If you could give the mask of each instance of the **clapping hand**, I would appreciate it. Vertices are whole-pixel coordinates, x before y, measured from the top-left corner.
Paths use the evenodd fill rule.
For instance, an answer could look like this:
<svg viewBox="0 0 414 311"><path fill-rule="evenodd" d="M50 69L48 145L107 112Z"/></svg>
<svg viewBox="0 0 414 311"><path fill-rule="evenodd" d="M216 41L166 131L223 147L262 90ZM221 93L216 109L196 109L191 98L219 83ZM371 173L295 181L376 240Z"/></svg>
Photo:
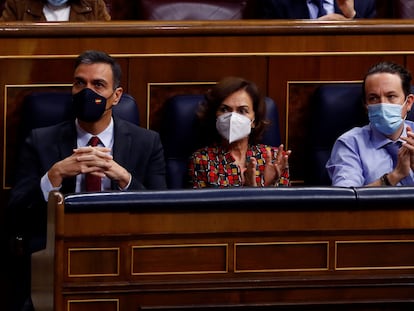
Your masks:
<svg viewBox="0 0 414 311"><path fill-rule="evenodd" d="M398 163L402 161L403 161L404 158L409 158L409 165L412 171L414 171L414 133L410 126L407 126L406 130L407 136L405 137L401 137L401 139L405 142L400 149L400 151L398 155ZM406 175L410 174L409 173L408 171Z"/></svg>
<svg viewBox="0 0 414 311"><path fill-rule="evenodd" d="M281 176L283 171L289 166L288 161L289 157L291 153L291 150L284 151L284 145L282 144L278 147L278 151L276 155L272 154L271 149L267 149L266 157L266 161L264 173L264 180L265 186L271 185L275 183Z"/></svg>

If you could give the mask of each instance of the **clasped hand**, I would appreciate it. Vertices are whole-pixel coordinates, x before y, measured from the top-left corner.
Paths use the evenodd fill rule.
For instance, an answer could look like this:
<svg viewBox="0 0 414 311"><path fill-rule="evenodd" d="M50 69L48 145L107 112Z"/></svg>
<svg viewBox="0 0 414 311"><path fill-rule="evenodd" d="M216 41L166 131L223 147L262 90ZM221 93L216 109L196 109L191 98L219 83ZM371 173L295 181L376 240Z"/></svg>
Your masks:
<svg viewBox="0 0 414 311"><path fill-rule="evenodd" d="M63 179L66 178L88 173L98 176L102 178L106 176L107 177L118 182L121 188L129 183L129 174L126 170L113 160L112 156L110 153L111 149L104 147L92 147L88 146L86 147L80 147L73 150L73 154L52 166L48 173L49 179L51 181L52 185L56 187L61 185Z"/></svg>
<svg viewBox="0 0 414 311"><path fill-rule="evenodd" d="M109 171L112 165L111 163L113 159L110 153L110 149L105 147L81 147L74 150L73 156L75 161L72 163L74 164L73 168L80 173L84 174L89 173L102 178L106 176L105 172Z"/></svg>

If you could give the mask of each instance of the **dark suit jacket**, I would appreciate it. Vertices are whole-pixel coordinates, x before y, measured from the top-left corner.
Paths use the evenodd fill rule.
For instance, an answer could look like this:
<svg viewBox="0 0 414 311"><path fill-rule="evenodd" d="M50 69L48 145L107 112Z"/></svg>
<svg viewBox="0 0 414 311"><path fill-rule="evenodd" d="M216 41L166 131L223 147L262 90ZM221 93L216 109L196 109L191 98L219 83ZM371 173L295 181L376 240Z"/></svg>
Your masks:
<svg viewBox="0 0 414 311"><path fill-rule="evenodd" d="M77 136L74 121L67 121L57 125L33 130L25 142L21 150L17 168L16 181L11 192L8 207L10 217L18 222L14 225L18 231L28 231L37 235L44 235L46 228L46 205L40 187L40 180L53 164L71 155L77 146ZM165 166L163 148L158 133L137 126L129 122L114 117L114 135L113 156L115 161L131 173L132 179L129 190L152 189L166 189ZM64 180L60 191L65 194L74 192L76 180L74 176ZM117 186L113 181L111 189L118 190ZM29 220L27 224L22 218Z"/></svg>
<svg viewBox="0 0 414 311"><path fill-rule="evenodd" d="M267 19L309 19L310 16L306 0L258 0L258 14L260 18ZM355 0L354 5L356 13L355 18L374 18L376 15L376 0ZM342 14L337 5L335 0L335 13Z"/></svg>

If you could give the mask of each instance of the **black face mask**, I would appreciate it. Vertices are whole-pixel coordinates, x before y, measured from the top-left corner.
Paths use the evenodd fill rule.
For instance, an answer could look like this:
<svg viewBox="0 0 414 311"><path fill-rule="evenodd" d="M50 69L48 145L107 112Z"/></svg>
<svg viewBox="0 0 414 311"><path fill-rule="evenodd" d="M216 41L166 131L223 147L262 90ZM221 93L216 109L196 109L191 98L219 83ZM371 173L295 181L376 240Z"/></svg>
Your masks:
<svg viewBox="0 0 414 311"><path fill-rule="evenodd" d="M76 117L80 120L86 122L94 122L99 120L102 116L105 111L106 105L106 98L98 94L89 88L86 88L81 91L77 93L72 96L74 112Z"/></svg>

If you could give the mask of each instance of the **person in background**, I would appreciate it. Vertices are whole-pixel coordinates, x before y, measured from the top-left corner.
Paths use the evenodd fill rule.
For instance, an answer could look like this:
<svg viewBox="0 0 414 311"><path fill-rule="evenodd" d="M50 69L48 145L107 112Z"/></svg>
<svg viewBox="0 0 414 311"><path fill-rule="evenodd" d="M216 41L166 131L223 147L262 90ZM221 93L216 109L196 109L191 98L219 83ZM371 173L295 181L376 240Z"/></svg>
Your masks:
<svg viewBox="0 0 414 311"><path fill-rule="evenodd" d="M276 147L264 145L258 143L267 124L265 119L266 107L263 99L260 95L255 84L242 78L236 77L226 77L207 92L205 102L201 105L200 115L204 135L207 139L207 146L196 151L191 155L189 163L189 177L193 188L243 186L259 187L274 186L290 186L288 160L291 151L285 151L283 145Z"/></svg>
<svg viewBox="0 0 414 311"><path fill-rule="evenodd" d="M258 0L258 12L259 18L266 19L308 19L331 20L351 20L355 18L375 18L376 14L376 0Z"/></svg>
<svg viewBox="0 0 414 311"><path fill-rule="evenodd" d="M414 96L410 90L412 77L409 71L397 64L390 62L381 62L370 68L364 79L363 86L363 100L368 112L369 124L362 127L356 127L341 135L336 141L333 147L330 158L326 165L333 186L353 187L374 186L414 186L414 122L405 119L411 109L414 101Z"/></svg>
<svg viewBox="0 0 414 311"><path fill-rule="evenodd" d="M72 90L73 106L76 118L53 126L34 129L25 141L20 152L14 183L12 187L7 208L11 226L11 234L28 245L27 255L45 247L46 229L46 206L50 191L59 191L64 194L91 191L120 191L154 189L166 189L164 153L159 134L113 116L112 109L120 100L123 90L121 86L121 68L114 58L102 51L88 50L77 57L75 65ZM88 189L89 179L99 182L96 189ZM27 286L27 279L16 285L21 292ZM96 141L96 146L91 146L89 141ZM20 297L19 302L31 300Z"/></svg>
<svg viewBox="0 0 414 311"><path fill-rule="evenodd" d="M99 21L107 21L111 20L110 14L109 14L104 0L6 0L0 21L25 21L30 22L63 21L76 22Z"/></svg>

